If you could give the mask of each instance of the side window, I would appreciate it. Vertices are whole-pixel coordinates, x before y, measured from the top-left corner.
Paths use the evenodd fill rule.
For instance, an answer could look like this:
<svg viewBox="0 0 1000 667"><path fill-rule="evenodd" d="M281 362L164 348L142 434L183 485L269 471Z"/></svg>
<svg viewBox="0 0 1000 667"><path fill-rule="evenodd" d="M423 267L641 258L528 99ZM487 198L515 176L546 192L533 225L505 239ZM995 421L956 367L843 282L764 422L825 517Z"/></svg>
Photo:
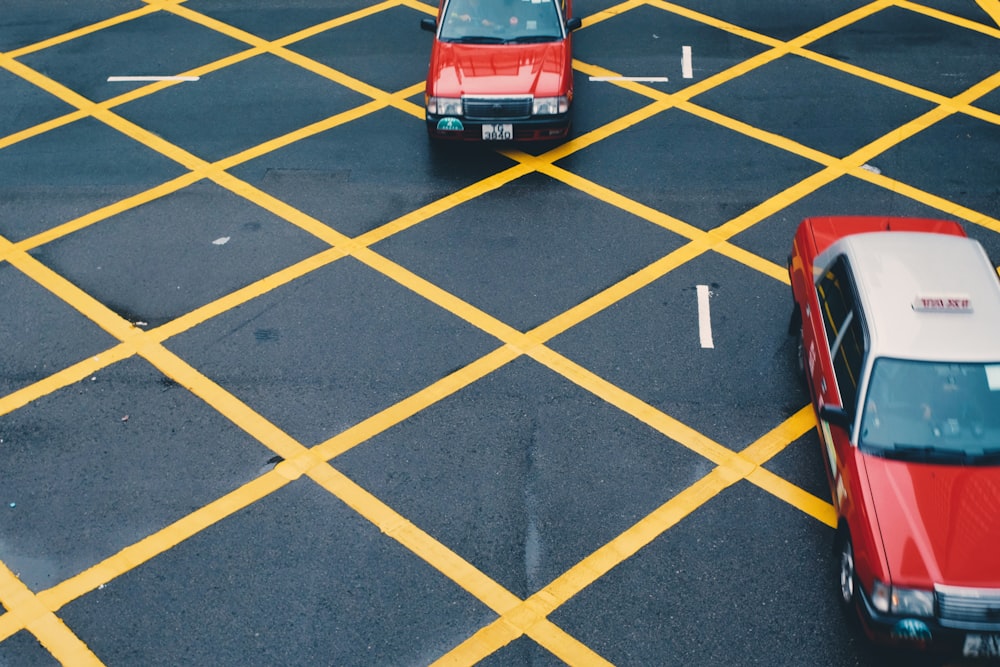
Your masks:
<svg viewBox="0 0 1000 667"><path fill-rule="evenodd" d="M819 302L822 309L826 335L842 405L851 412L856 406L858 386L861 377L865 352L865 341L861 318L858 308L846 258L840 255L829 267L817 285Z"/></svg>

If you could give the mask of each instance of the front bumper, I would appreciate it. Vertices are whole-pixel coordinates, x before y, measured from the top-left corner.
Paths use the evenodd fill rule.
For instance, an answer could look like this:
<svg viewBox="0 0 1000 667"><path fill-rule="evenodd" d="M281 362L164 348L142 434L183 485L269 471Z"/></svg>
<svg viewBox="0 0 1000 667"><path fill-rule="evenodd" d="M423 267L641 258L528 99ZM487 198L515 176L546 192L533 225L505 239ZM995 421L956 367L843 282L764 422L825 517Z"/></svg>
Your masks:
<svg viewBox="0 0 1000 667"><path fill-rule="evenodd" d="M885 614L874 608L866 592L858 586L858 611L865 634L874 642L884 645L948 655L985 658L997 661L1000 656L995 652L1000 650L1000 623L992 624L988 627L962 628L942 625L938 618L922 618Z"/></svg>
<svg viewBox="0 0 1000 667"><path fill-rule="evenodd" d="M477 120L468 120L463 118L439 116L425 113L428 136L436 139L473 142L483 142L483 125L488 124L512 124L512 141L541 141L562 139L568 136L571 123L571 113L519 120L497 119L493 121Z"/></svg>

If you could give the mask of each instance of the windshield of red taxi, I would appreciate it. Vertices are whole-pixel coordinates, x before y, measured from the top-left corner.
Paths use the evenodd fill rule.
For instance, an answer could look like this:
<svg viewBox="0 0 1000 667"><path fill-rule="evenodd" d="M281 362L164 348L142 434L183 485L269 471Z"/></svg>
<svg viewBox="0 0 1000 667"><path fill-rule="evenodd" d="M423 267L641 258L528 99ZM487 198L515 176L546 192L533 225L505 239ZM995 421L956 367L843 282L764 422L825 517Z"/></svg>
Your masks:
<svg viewBox="0 0 1000 667"><path fill-rule="evenodd" d="M918 451L925 455L969 462L968 457L1000 455L1000 363L938 363L887 358L879 358L874 363L863 406L859 444L870 450L905 453Z"/></svg>
<svg viewBox="0 0 1000 667"><path fill-rule="evenodd" d="M445 41L534 42L562 40L563 32L557 7L553 0L451 0L446 6L438 39Z"/></svg>

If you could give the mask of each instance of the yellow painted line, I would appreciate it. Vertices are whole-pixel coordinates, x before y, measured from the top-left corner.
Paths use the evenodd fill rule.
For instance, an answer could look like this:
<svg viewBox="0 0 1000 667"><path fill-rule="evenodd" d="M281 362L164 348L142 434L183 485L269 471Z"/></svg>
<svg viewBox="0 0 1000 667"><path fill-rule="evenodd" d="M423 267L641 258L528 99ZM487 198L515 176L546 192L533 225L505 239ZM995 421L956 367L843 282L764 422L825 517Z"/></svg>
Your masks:
<svg viewBox="0 0 1000 667"><path fill-rule="evenodd" d="M332 248L306 258L292 265L268 275L244 287L231 292L218 299L174 319L161 326L147 332L147 336L160 343L191 329L215 317L276 289L346 256L344 252L337 248Z"/></svg>
<svg viewBox="0 0 1000 667"><path fill-rule="evenodd" d="M545 641L544 628L538 628L539 621L645 546L731 485L735 480L721 473L721 468L717 468L672 498L621 534L582 560L513 610L469 638L441 657L434 665L472 664L466 660L471 656L489 655L524 633L534 638L536 627Z"/></svg>
<svg viewBox="0 0 1000 667"><path fill-rule="evenodd" d="M229 55L214 61L177 74L178 76L195 77L201 78L239 63L253 58L265 53L265 49L258 47L251 48ZM181 82L171 81L158 81L130 89L118 95L100 102L98 106L106 109L110 109L167 89L179 85Z"/></svg>
<svg viewBox="0 0 1000 667"><path fill-rule="evenodd" d="M791 284L786 266L777 264L728 242L714 245L712 249L719 254L727 257L787 285Z"/></svg>
<svg viewBox="0 0 1000 667"><path fill-rule="evenodd" d="M1000 233L1000 220L986 215L979 211L973 210L941 197L925 192L907 184L890 178L882 174L876 174L866 171L852 172L855 177L871 182L891 192L897 193L934 208L942 211L951 216L965 220L996 233Z"/></svg>
<svg viewBox="0 0 1000 667"><path fill-rule="evenodd" d="M296 41L293 37L271 42L178 4L169 6L166 10L192 22L251 45L265 50L305 69L341 84L355 91L377 100L389 96L386 92L286 48L282 45ZM397 2L391 1L374 5L346 17L340 17L334 22L329 22L332 27L382 11L388 7L397 6ZM302 31L301 35L306 35L309 31Z"/></svg>
<svg viewBox="0 0 1000 667"><path fill-rule="evenodd" d="M523 603L520 607L480 630L437 661L435 665L471 665L525 633L545 647L555 631L546 618L550 613L619 564L635 554L657 537L710 500L727 487L744 478L780 499L829 526L833 525L832 506L765 470L758 467L814 426L810 406L806 406L776 428L745 449L742 453L758 465L741 465L735 469L731 467L736 457L732 458L586 558ZM569 664L601 664L599 656L574 654L572 659L559 655Z"/></svg>
<svg viewBox="0 0 1000 667"><path fill-rule="evenodd" d="M825 166L835 161L833 157L775 133L764 130L688 101L678 103L678 108L700 118L746 136Z"/></svg>
<svg viewBox="0 0 1000 667"><path fill-rule="evenodd" d="M340 250L333 248L308 258L296 264L274 273L175 319L160 327L145 332L144 339L149 343L161 343L210 319L336 260L346 256ZM7 414L37 399L75 383L109 366L135 354L136 350L134 346L120 344L74 364L22 389L0 397L0 415ZM2 237L0 237L0 256L3 255Z"/></svg>
<svg viewBox="0 0 1000 667"><path fill-rule="evenodd" d="M601 656L592 649L547 619L543 617L533 623L526 633L537 643L568 665L583 667L612 667L612 663Z"/></svg>
<svg viewBox="0 0 1000 667"><path fill-rule="evenodd" d="M129 546L78 574L38 594L39 601L48 609L54 611L147 562L184 541L265 497L288 484L292 477L280 472L275 468L212 502L184 516L175 522Z"/></svg>
<svg viewBox="0 0 1000 667"><path fill-rule="evenodd" d="M101 303L32 257L24 253L8 253L6 260L43 287L67 303L107 332L122 342L137 342L144 333L116 314Z"/></svg>
<svg viewBox="0 0 1000 667"><path fill-rule="evenodd" d="M927 112L864 146L844 158L835 161L823 170L799 182L756 207L720 226L714 231L728 238L742 232L768 216L786 208L792 202L801 200L804 196L848 173L870 180L869 172L861 167L902 142L930 127L975 100L1000 86L1000 73L997 73L950 100L945 101Z"/></svg>
<svg viewBox="0 0 1000 667"><path fill-rule="evenodd" d="M194 172L189 172L149 189L90 212L79 217L16 243L14 247L19 251L26 252L119 214L179 191L200 180L201 176Z"/></svg>
<svg viewBox="0 0 1000 667"><path fill-rule="evenodd" d="M429 219L499 188L529 173L530 169L522 164L516 164L510 168L487 177L399 217L355 238L356 243L365 246L371 246L387 238Z"/></svg>
<svg viewBox="0 0 1000 667"><path fill-rule="evenodd" d="M0 62L11 72L48 92L65 102L89 114L120 132L192 170L207 166L208 163L166 141L154 134L80 95L74 91L42 74L16 61L0 55Z"/></svg>
<svg viewBox="0 0 1000 667"><path fill-rule="evenodd" d="M313 448L313 452L324 461L329 461L359 444L363 443L490 374L521 355L510 346L505 345L474 361L466 366L368 418Z"/></svg>
<svg viewBox="0 0 1000 667"><path fill-rule="evenodd" d="M385 0L381 2L376 2L366 7L306 28L274 41L276 46L285 46L302 41L326 31L376 15L384 11L400 6L406 6L431 13L435 13L437 8L418 2L403 2L399 0Z"/></svg>
<svg viewBox="0 0 1000 667"><path fill-rule="evenodd" d="M23 625L19 619L13 614L4 611L0 613L0 642L4 641L18 632L24 629Z"/></svg>
<svg viewBox="0 0 1000 667"><path fill-rule="evenodd" d="M134 354L134 349L125 345L118 345L110 349L85 359L57 372L51 374L33 384L0 397L0 416L8 414L58 390L71 385L93 375L100 370Z"/></svg>
<svg viewBox="0 0 1000 667"><path fill-rule="evenodd" d="M661 278L674 269L709 250L711 246L706 240L702 239L684 245L660 259L650 264L622 280L554 317L529 332L531 338L541 343L553 338Z"/></svg>
<svg viewBox="0 0 1000 667"><path fill-rule="evenodd" d="M996 0L976 0L978 5L987 13L994 23L1000 26L1000 1Z"/></svg>
<svg viewBox="0 0 1000 667"><path fill-rule="evenodd" d="M395 540L449 578L499 615L518 607L521 600L380 500L331 466L324 464L312 468L305 473L318 484L345 503L387 535Z"/></svg>
<svg viewBox="0 0 1000 667"><path fill-rule="evenodd" d="M655 429L664 435L718 465L729 465L736 456L733 451L717 443L688 426L653 407L594 373L546 347L537 347L528 351L527 355L607 402Z"/></svg>
<svg viewBox="0 0 1000 667"><path fill-rule="evenodd" d="M532 165L539 171L549 176L608 204L652 223L690 240L703 240L708 236L708 232L658 210L635 201L611 189L584 178L572 172L541 160L535 160Z"/></svg>
<svg viewBox="0 0 1000 667"><path fill-rule="evenodd" d="M12 58L17 58L77 39L81 37L155 13L158 9L154 7L145 6L89 25L33 44L8 51L4 54Z"/></svg>
<svg viewBox="0 0 1000 667"><path fill-rule="evenodd" d="M836 511L830 502L821 499L793 484L787 480L763 468L757 468L746 478L758 487L831 528L835 528L837 524Z"/></svg>
<svg viewBox="0 0 1000 667"><path fill-rule="evenodd" d="M373 269L417 293L427 300L437 305L495 337L520 350L534 346L534 342L518 330L460 299L451 293L397 264L366 248L359 248L351 253L357 259Z"/></svg>
<svg viewBox="0 0 1000 667"><path fill-rule="evenodd" d="M995 38L1000 38L1000 31L995 27L985 25L979 22L970 20L935 8L904 0L896 0L895 5L901 8L926 15L951 24L970 30L982 33ZM1000 26L1000 0L975 0L980 8L992 19L994 23Z"/></svg>
<svg viewBox="0 0 1000 667"><path fill-rule="evenodd" d="M9 611L4 615L13 617L29 632L59 661L64 664L85 667L103 664L91 650L54 614L46 608L30 590L0 561L0 602Z"/></svg>
<svg viewBox="0 0 1000 667"><path fill-rule="evenodd" d="M98 102L91 102L84 111L79 108L64 115L0 139L0 149L33 137L60 126L65 125L93 114L93 109L99 108L108 110L179 84L178 82L161 81L131 89L120 95ZM203 76L264 53L264 49L252 48L179 74L183 76ZM11 69L7 65L13 61L3 58L4 54L0 54L0 67Z"/></svg>
<svg viewBox="0 0 1000 667"><path fill-rule="evenodd" d="M140 351L140 355L168 376L200 398L217 411L269 449L288 461L309 453L302 445L272 423L182 359L160 345L150 345Z"/></svg>
<svg viewBox="0 0 1000 667"><path fill-rule="evenodd" d="M363 117L386 106L385 104L377 101L372 101L353 108L300 128L281 136L273 138L260 144L218 161L206 169L203 173L212 174L220 172L262 156L302 140L348 123Z"/></svg>
<svg viewBox="0 0 1000 667"><path fill-rule="evenodd" d="M762 465L779 453L792 442L801 437L816 426L812 404L805 406L772 430L740 452L740 454L758 465Z"/></svg>
<svg viewBox="0 0 1000 667"><path fill-rule="evenodd" d="M39 124L0 138L0 150L4 149L15 144L45 133L76 121L86 117L87 114L79 110L75 110L57 118L46 121ZM0 53L0 67L4 67L5 61Z"/></svg>
<svg viewBox="0 0 1000 667"><path fill-rule="evenodd" d="M592 13L582 17L584 27L590 27L617 16L633 9L647 4L647 0L627 0L618 4L597 12Z"/></svg>
<svg viewBox="0 0 1000 667"><path fill-rule="evenodd" d="M747 476L747 480L779 499L830 527L836 527L836 513L831 503L821 499L793 484L787 480L761 467L765 463L782 451L793 442L815 428L816 424L812 404L805 406L774 429L740 452L740 455L756 463L758 467Z"/></svg>
<svg viewBox="0 0 1000 667"><path fill-rule="evenodd" d="M716 17L664 0L648 0L644 4L696 22L742 38L772 47L784 47L785 43L769 36L759 33L725 21Z"/></svg>

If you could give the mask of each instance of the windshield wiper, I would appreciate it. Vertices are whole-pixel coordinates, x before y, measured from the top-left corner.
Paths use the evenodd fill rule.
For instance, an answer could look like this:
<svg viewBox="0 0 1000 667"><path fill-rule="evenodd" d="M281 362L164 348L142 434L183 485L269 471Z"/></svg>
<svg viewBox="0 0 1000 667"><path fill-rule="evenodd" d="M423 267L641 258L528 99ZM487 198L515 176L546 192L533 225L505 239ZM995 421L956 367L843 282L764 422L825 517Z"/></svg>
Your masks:
<svg viewBox="0 0 1000 667"><path fill-rule="evenodd" d="M493 44L504 44L507 40L501 37L487 36L463 36L461 37L449 38L443 41L459 43Z"/></svg>
<svg viewBox="0 0 1000 667"><path fill-rule="evenodd" d="M931 445L921 445L906 443L895 443L891 448L875 450L871 453L889 458L893 458L931 462L971 464L984 464L1000 462L1000 446L988 447L977 449L961 449L938 447Z"/></svg>
<svg viewBox="0 0 1000 667"><path fill-rule="evenodd" d="M892 448L884 451L884 455L896 458L903 458L913 460L951 462L966 462L970 456L963 450L957 449L936 447L932 445L921 445L906 443L894 443Z"/></svg>
<svg viewBox="0 0 1000 667"><path fill-rule="evenodd" d="M557 41L561 39L561 35L524 35L509 39L508 42L515 43L525 43L546 42Z"/></svg>
<svg viewBox="0 0 1000 667"><path fill-rule="evenodd" d="M967 451L967 455L969 459L978 463L983 463L1000 462L1000 446L996 446L992 447L987 447L977 450Z"/></svg>

